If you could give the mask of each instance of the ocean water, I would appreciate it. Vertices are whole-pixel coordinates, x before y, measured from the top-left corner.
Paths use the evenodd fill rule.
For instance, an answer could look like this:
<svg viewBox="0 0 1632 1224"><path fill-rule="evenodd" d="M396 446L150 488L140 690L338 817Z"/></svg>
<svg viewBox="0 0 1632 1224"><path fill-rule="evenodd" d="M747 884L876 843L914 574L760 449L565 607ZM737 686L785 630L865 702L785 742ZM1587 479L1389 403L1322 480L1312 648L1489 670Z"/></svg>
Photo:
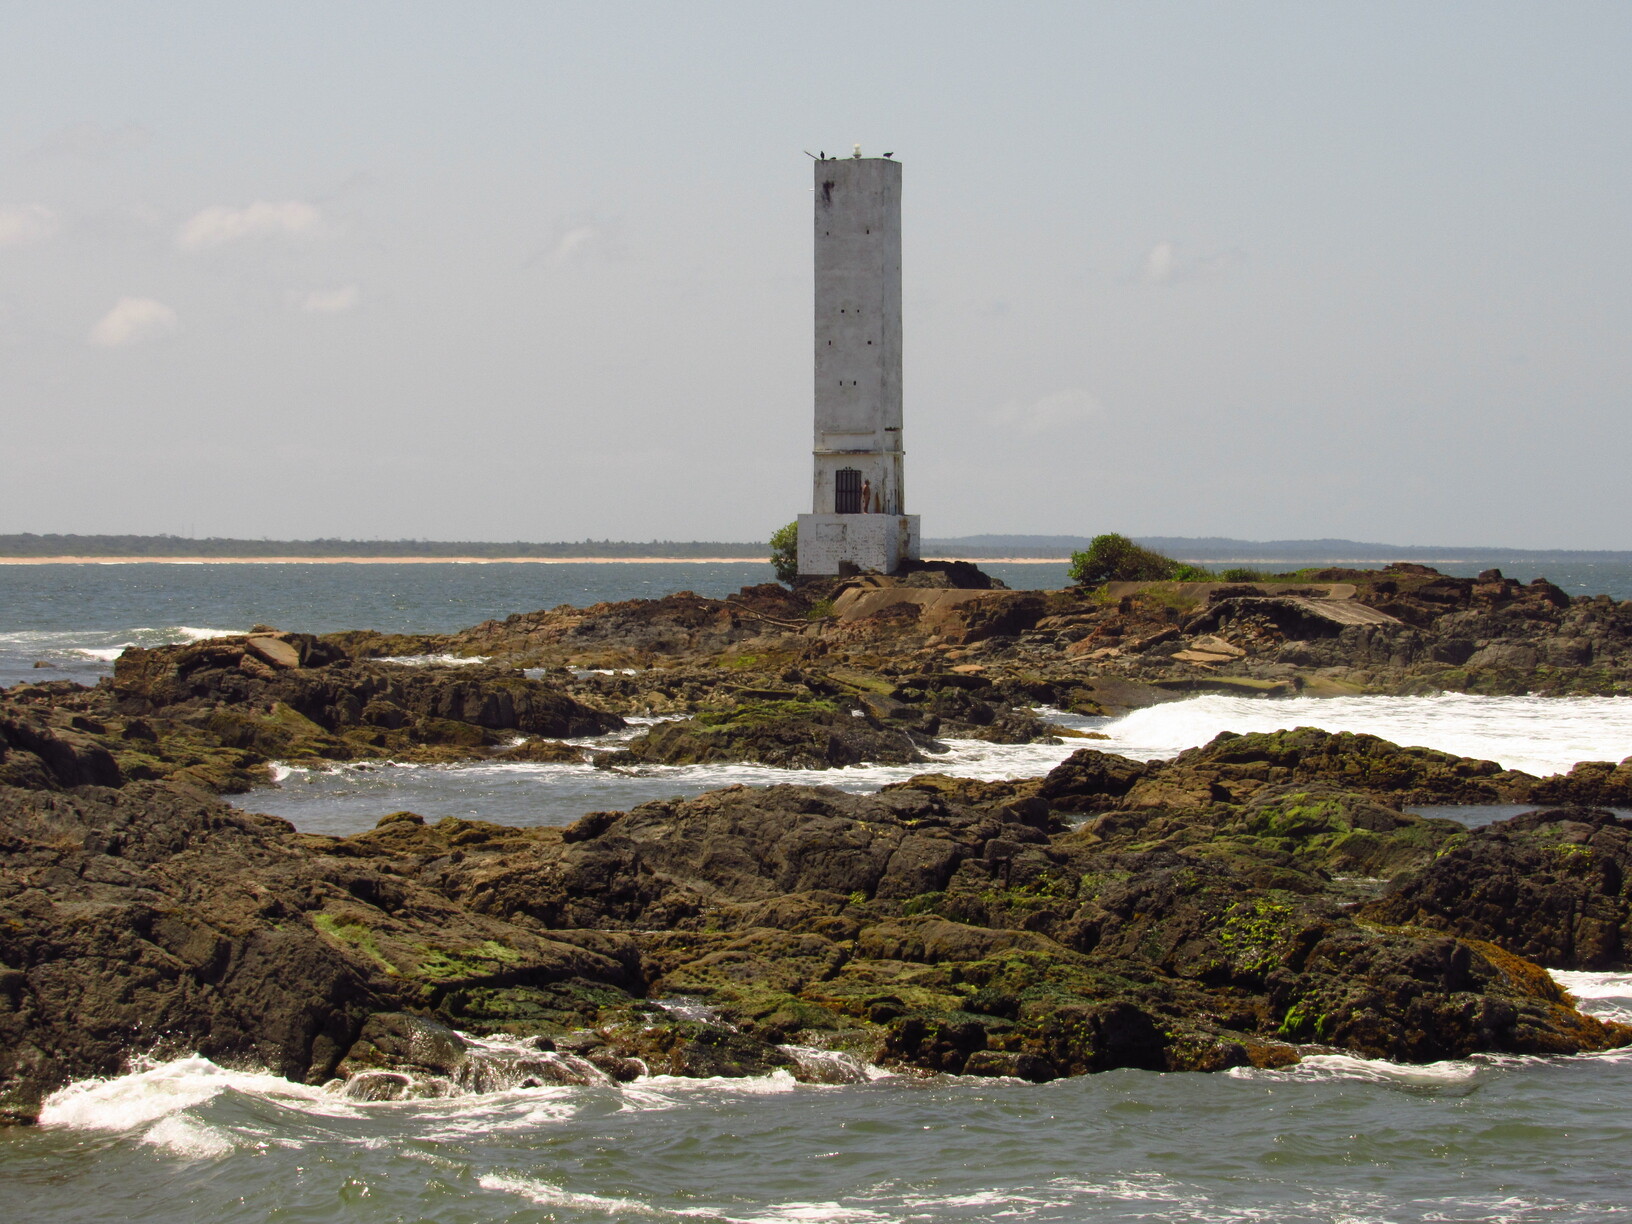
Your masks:
<svg viewBox="0 0 1632 1224"><path fill-rule="evenodd" d="M111 671L111 661L125 645L153 645L245 631L255 624L315 633L364 628L392 632L448 633L494 618L561 605L653 597L688 589L713 598L733 593L746 585L774 580L771 566L762 563L556 564L186 564L162 563L0 565L0 686L45 678L71 678L86 684Z"/></svg>
<svg viewBox="0 0 1632 1224"><path fill-rule="evenodd" d="M68 1087L51 1099L41 1126L0 1132L0 1221L439 1221L911 1222L1024 1221L1379 1221L1592 1221L1632 1214L1632 1052L1565 1058L1488 1057L1416 1068L1330 1055L1278 1072L1172 1075L1127 1071L1050 1084L877 1075L839 1086L802 1085L783 1075L748 1081L643 1079L628 1085L523 1089L435 1101L369 1104L201 1058L133 1062L125 1075ZM688 587L717 595L763 577L762 567L542 566L0 567L0 638L18 661L48 650L72 664L54 673L94 676L123 640L177 640L263 621L293 628L450 629L517 610ZM599 771L574 765L351 766L323 771L280 769L281 782L234 800L316 831L351 832L398 808L515 823L565 823L586 812L738 782L809 781L864 791L929 768L987 778L1041 773L1085 741L1006 747L959 741L934 765L808 773L748 767ZM1632 754L1632 699L1404 698L1262 701L1207 696L1110 719L1058 718L1111 736L1092 745L1148 759L1169 756L1216 733L1308 724L1364 731L1542 772ZM1590 1011L1632 1020L1632 974L1556 974Z"/></svg>
<svg viewBox="0 0 1632 1224"><path fill-rule="evenodd" d="M758 1224L1026 1221L1252 1221L1335 1224L1393 1221L1595 1221L1632 1213L1632 1131L1626 1104L1632 1057L1624 1053L1566 1058L1495 1057L1409 1067L1339 1056L1315 1057L1291 1069L1187 1076L1124 1071L1043 1085L946 1077L884 1077L843 1086L804 1086L781 1074L756 1081L643 1079L631 1084L540 1088L425 1102L364 1104L248 1070L227 1070L198 1057L136 1066L124 1078L76 1085L51 1098L41 1126L0 1135L0 1218L67 1222L158 1221L557 1222L688 1221ZM1560 974L1590 1010L1618 1016L1632 1008L1632 978L1610 974Z"/></svg>

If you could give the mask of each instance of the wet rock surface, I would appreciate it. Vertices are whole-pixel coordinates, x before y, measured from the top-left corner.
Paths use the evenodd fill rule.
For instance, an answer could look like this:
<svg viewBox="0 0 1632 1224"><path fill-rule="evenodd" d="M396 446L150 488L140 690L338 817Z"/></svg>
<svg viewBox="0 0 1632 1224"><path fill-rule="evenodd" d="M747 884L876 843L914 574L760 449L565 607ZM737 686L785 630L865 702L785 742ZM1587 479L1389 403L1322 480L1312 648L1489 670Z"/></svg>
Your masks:
<svg viewBox="0 0 1632 1224"><path fill-rule="evenodd" d="M927 752L944 752L947 748L920 731L916 733L869 715L863 707L848 708L831 701L752 702L687 720L661 724L637 737L625 749L596 758L602 767L638 764L682 765L749 761L786 768L824 769L868 763L903 764L925 761Z"/></svg>
<svg viewBox="0 0 1632 1224"><path fill-rule="evenodd" d="M579 760L577 749L543 742L616 730L624 716L683 716L687 721L640 735L610 764L755 763L806 768L927 761L947 738L1030 743L1069 735L1036 707L1106 715L1208 692L1247 697L1373 693L1632 693L1632 606L1602 597L1572 599L1545 581L1522 585L1490 572L1477 579L1453 579L1422 566L1398 565L1377 571L1322 570L1275 582L1121 584L1130 588L1033 592L925 586L938 572L785 588L768 583L719 601L686 594L522 614L450 635L258 633L123 654L111 682L87 690L62 681L16 687L0 703L16 737L44 719L78 765L59 764L82 782L115 782L92 748L109 754L124 779L176 778L220 791L240 791L264 780L267 760L448 760L514 753L517 760ZM1494 774L1427 780L1419 791L1467 801L1632 804L1632 766L1600 761L1543 784ZM415 655L489 660L460 666L404 666L381 658Z"/></svg>
<svg viewBox="0 0 1632 1224"><path fill-rule="evenodd" d="M1605 811L1576 807L1535 812L1455 836L1425 868L1397 882L1387 895L1369 904L1364 914L1375 921L1419 926L1497 943L1539 963L1563 968L1593 970L1620 969L1632 961L1632 823Z"/></svg>
<svg viewBox="0 0 1632 1224"><path fill-rule="evenodd" d="M1420 1062L1486 1051L1562 1053L1632 1042L1632 1030L1582 1016L1537 965L1621 966L1627 824L1600 812L1551 813L1468 832L1451 822L1413 817L1353 784L1338 749L1303 746L1334 775L1261 780L1249 793L1199 801L1189 784L1129 806L1164 771L1080 754L1049 778L987 783L927 775L867 796L816 786L739 787L587 817L567 829L525 829L396 813L349 839L305 835L176 783L0 788L0 1100L9 1119L28 1120L45 1092L73 1078L117 1072L131 1054L198 1051L377 1100L642 1075L852 1077L863 1059L905 1069L1046 1079L1121 1067L1192 1070L1287 1063L1313 1047ZM1240 766L1241 745L1206 759L1209 769ZM1171 771L1198 777L1206 751ZM1083 812L1084 789L1114 806Z"/></svg>
<svg viewBox="0 0 1632 1224"><path fill-rule="evenodd" d="M194 1051L376 1099L663 1073L853 1079L863 1060L918 1071L1047 1079L1120 1067L1203 1070L1284 1064L1315 1048L1418 1061L1489 1051L1559 1053L1627 1044L1632 1030L1582 1016L1539 967L1615 969L1628 965L1628 824L1591 806L1632 803L1632 762L1588 762L1552 779L1365 736L1310 730L1219 737L1168 762L1141 763L1085 747L1043 778L988 783L928 774L863 797L818 786L735 788L533 830L396 812L354 838L317 837L224 805L211 793L248 789L272 760L580 760L584 748L560 741L614 730L630 715L681 714L601 757L609 767L744 760L806 768L869 762L931 762L947 737L1020 743L1063 735L1036 706L1104 714L1212 691L1247 696L1431 691L1616 693L1630 691L1632 611L1607 599L1573 600L1546 583L1450 579L1419 566L1303 575L1308 587L1009 592L929 576L847 600L844 586L750 588L726 601L690 595L524 614L449 636L259 633L124 654L110 682L23 684L0 698L0 1114L27 1121L45 1092L76 1077L115 1073L131 1055ZM1409 803L1542 802L1560 809L1472 830L1403 813ZM1385 619L1342 625L1306 605L1338 588ZM386 656L487 655L486 665L403 667Z"/></svg>
<svg viewBox="0 0 1632 1224"><path fill-rule="evenodd" d="M518 737L588 737L621 728L623 717L579 702L557 685L499 666L417 667L354 660L332 645L306 634L267 633L207 640L186 646L127 649L116 662L114 676L91 689L63 682L14 688L0 696L0 779L31 786L118 785L127 780L175 780L221 792L241 792L267 780L266 763L390 758L427 761L454 760L512 751Z"/></svg>

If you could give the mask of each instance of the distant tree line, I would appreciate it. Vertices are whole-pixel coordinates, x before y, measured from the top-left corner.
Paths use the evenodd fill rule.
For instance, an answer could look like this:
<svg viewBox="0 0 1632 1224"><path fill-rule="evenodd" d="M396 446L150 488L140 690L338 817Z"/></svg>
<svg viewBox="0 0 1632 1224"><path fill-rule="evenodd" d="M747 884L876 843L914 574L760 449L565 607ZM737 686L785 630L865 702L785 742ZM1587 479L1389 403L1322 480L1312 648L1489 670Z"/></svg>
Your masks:
<svg viewBox="0 0 1632 1224"><path fill-rule="evenodd" d="M315 539L311 540L251 540L214 537L198 539L168 535L84 535L23 533L0 535L0 557L229 557L354 556L377 557L634 557L641 556L696 557L716 556L758 560L766 556L766 545L740 542L654 540L649 542L594 540L560 543L464 541Z"/></svg>
<svg viewBox="0 0 1632 1224"><path fill-rule="evenodd" d="M352 540L329 537L309 540L253 540L216 537L197 539L172 535L93 535L20 533L0 535L0 558L59 556L152 557L210 556L275 557L307 556L426 557L694 557L715 556L758 560L767 556L767 545L736 541L623 541L587 539L575 542L380 540ZM1499 563L1632 563L1632 552L1399 546L1342 540L1251 541L1222 538L1132 537L1130 544L1189 562L1225 562L1246 558L1258 561L1329 563L1336 561L1452 561L1468 556ZM983 536L923 540L923 555L931 557L995 558L1008 557L1063 557L1092 549L1090 536Z"/></svg>

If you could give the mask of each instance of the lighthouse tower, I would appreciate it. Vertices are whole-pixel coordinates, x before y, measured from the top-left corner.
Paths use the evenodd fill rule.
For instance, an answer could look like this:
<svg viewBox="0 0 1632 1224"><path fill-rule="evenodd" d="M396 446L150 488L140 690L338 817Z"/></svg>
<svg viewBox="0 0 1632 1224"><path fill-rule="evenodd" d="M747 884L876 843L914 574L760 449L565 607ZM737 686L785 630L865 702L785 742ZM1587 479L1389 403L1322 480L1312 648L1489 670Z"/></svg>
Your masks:
<svg viewBox="0 0 1632 1224"><path fill-rule="evenodd" d="M901 164L889 158L861 158L859 148L853 157L815 160L814 423L813 513L798 518L798 570L804 576L836 575L867 570L891 573L919 551L919 517L905 514L902 432Z"/></svg>

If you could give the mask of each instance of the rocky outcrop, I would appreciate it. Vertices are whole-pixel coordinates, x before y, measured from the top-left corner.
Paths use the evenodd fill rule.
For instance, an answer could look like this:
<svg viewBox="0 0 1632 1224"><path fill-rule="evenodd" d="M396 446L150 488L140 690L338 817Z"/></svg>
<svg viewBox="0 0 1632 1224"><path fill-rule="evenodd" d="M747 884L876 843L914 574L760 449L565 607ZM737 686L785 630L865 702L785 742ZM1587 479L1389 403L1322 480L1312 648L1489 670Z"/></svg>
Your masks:
<svg viewBox="0 0 1632 1224"><path fill-rule="evenodd" d="M925 750L945 751L945 747L924 735L890 727L859 708L847 709L829 701L750 702L682 721L659 724L633 739L625 749L597 756L596 764L605 768L638 764L678 765L735 762L754 762L786 768L821 769L867 764L905 764L926 760Z"/></svg>
<svg viewBox="0 0 1632 1224"><path fill-rule="evenodd" d="M0 784L41 789L58 789L85 785L118 786L125 780L115 759L94 734L106 729L100 724L72 711L41 705L0 707Z"/></svg>
<svg viewBox="0 0 1632 1224"><path fill-rule="evenodd" d="M121 713L140 715L195 709L271 710L282 706L331 734L368 727L390 732L413 723L457 723L489 732L511 731L550 736L594 735L623 726L623 719L582 705L546 683L497 666L415 667L355 662L314 638L296 633L213 639L187 646L126 650L116 662L112 688Z"/></svg>
<svg viewBox="0 0 1632 1224"><path fill-rule="evenodd" d="M817 786L744 787L587 817L565 829L521 829L397 813L351 839L308 836L176 785L131 781L122 788L0 789L0 1092L8 1118L27 1120L46 1091L74 1077L115 1072L129 1054L192 1050L318 1083L338 1074L350 1094L375 1099L640 1073L832 1075L842 1050L909 1068L1044 1079L1123 1066L1183 1070L1286 1063L1311 1045L1416 1061L1485 1051L1566 1052L1632 1042L1632 1031L1581 1016L1516 946L1583 960L1590 935L1573 926L1567 948L1552 932L1550 910L1508 904L1500 931L1476 904L1463 933L1422 900L1387 925L1357 920L1351 906L1377 888L1346 873L1394 873L1401 882L1387 904L1452 895L1462 833L1449 822L1421 820L1331 783L1262 786L1245 800L1111 809L1072 829L1050 795L1077 793L1062 781L980 782L929 776L866 797ZM1620 823L1592 817L1586 840L1604 864L1619 860ZM1062 779L1127 781L1110 762L1081 758ZM1612 872L1605 865L1592 884L1602 905ZM1524 850L1569 863L1555 845ZM1512 873L1538 874L1527 858Z"/></svg>
<svg viewBox="0 0 1632 1224"><path fill-rule="evenodd" d="M1566 808L1532 813L1458 835L1423 869L1397 882L1389 894L1366 907L1365 916L1374 921L1422 927L1495 943L1515 954L1554 967L1591 970L1625 969L1632 959L1632 822L1596 809Z"/></svg>
<svg viewBox="0 0 1632 1224"><path fill-rule="evenodd" d="M618 998L634 980L618 957L464 909L397 873L330 850L327 839L300 838L284 821L242 813L196 791L138 781L116 791L89 787L66 793L0 787L0 1117L28 1119L44 1092L74 1077L114 1074L132 1054L196 1051L216 1059L254 1062L295 1080L326 1080L375 1012L457 1008L481 1018L485 991L566 999L569 1013L587 987Z"/></svg>
<svg viewBox="0 0 1632 1224"><path fill-rule="evenodd" d="M621 716L584 704L554 684L492 666L413 666L355 661L332 645L308 635L267 632L171 647L126 650L116 663L113 679L91 690L63 682L12 688L0 700L0 782L29 786L118 785L126 780L176 780L222 792L240 792L265 779L266 762L382 758L435 761L511 752L530 759L579 757L576 751L561 753L537 745L515 749L517 736L560 737L593 736L625 725Z"/></svg>
<svg viewBox="0 0 1632 1224"><path fill-rule="evenodd" d="M551 610L518 614L501 621L487 621L452 637L450 646L458 653L490 656L511 666L648 667L680 658L718 655L768 634L801 631L808 626L813 599L821 597L822 591L794 592L773 583L746 588L727 600L706 599L687 590L658 599L603 603L580 609L564 605Z"/></svg>
<svg viewBox="0 0 1632 1224"><path fill-rule="evenodd" d="M863 797L821 787L741 788L586 817L566 829L522 829L396 813L351 839L300 836L283 822L232 811L205 792L247 788L271 758L577 759L560 741L621 726L614 710L689 714L638 736L608 766L748 760L803 767L920 760L951 736L1018 742L1060 734L1033 705L1103 713L1209 691L1249 694L1374 690L1621 691L1632 667L1632 612L1607 600L1571 600L1549 585L1448 579L1417 567L1311 576L1378 616L1294 616L1236 588L1196 603L1173 591L1023 593L927 588L847 620L826 603L836 591L752 588L724 602L691 596L534 613L440 638L263 633L124 655L110 683L19 685L0 701L0 1111L27 1120L48 1089L140 1053L195 1050L377 1099L641 1074L842 1076L857 1056L917 1070L1044 1079L1120 1067L1203 1070L1286 1063L1315 1048L1418 1061L1489 1051L1557 1053L1627 1044L1632 1030L1583 1017L1538 967L1625 966L1627 824L1606 813L1571 808L1471 831L1404 813L1404 804L1458 802L1627 803L1632 763L1589 762L1545 780L1453 755L1312 729L1220 737L1169 762L1142 763L1085 748L1043 778L990 782L926 775ZM443 651L494 657L490 665L402 667L379 656Z"/></svg>
<svg viewBox="0 0 1632 1224"><path fill-rule="evenodd" d="M620 714L687 715L693 721L638 737L616 763L748 762L808 767L921 760L947 738L1016 743L1067 736L1037 705L1099 715L1210 692L1249 696L1375 692L1632 692L1632 610L1607 599L1570 599L1549 584L1447 578L1423 567L1394 566L1382 571L1325 571L1296 583L1143 585L1122 594L923 589L905 584L941 574L796 591L763 585L721 601L692 595L525 614L455 635L334 634L323 638L267 631L179 647L126 651L110 687L65 696L63 684L26 685L7 696L55 711L54 736L81 736L110 755L123 778L183 780L218 790L242 791L262 779L267 760L396 758L429 762L510 752L516 736L573 737L617 727ZM1632 766L1593 762L1544 785L1498 770L1427 779L1417 788L1382 787L1371 764L1367 787L1409 800L1632 803ZM1250 768L1284 781L1300 776L1281 762L1220 762L1205 767L1229 795L1243 794ZM489 665L410 667L378 661L381 652L420 650L493 657ZM1286 601L1363 611L1377 624L1274 614ZM956 597L933 624L892 612L931 597ZM576 754L534 744L523 755L568 760ZM837 614L833 594L852 612L882 600L875 615ZM1179 784L1143 784L1135 805ZM512 670L532 663L549 668L541 680Z"/></svg>
<svg viewBox="0 0 1632 1224"><path fill-rule="evenodd" d="M1392 805L1567 803L1618 806L1632 801L1632 762L1579 762L1569 773L1540 778L1490 762L1419 747L1403 747L1370 735L1301 727L1285 731L1243 734L1223 731L1206 745L1184 751L1170 761L1139 762L1091 749L1080 749L1043 779L1039 793L1057 810L1078 812L1150 808L1175 809L1244 802L1277 789L1329 784L1381 799Z"/></svg>

